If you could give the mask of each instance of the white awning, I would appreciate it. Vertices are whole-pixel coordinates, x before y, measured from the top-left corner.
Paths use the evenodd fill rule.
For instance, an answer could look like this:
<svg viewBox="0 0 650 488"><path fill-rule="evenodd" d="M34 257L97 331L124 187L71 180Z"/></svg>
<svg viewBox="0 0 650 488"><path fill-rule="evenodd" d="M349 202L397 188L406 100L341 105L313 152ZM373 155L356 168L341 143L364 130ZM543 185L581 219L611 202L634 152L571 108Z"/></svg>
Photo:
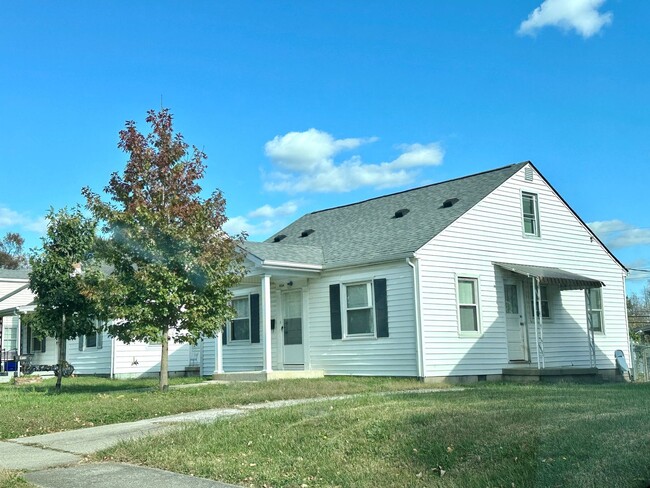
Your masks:
<svg viewBox="0 0 650 488"><path fill-rule="evenodd" d="M495 262L494 264L505 270L527 277L534 277L539 279L540 284L556 285L565 290L572 290L596 288L600 288L604 286L603 282L563 270L559 268Z"/></svg>

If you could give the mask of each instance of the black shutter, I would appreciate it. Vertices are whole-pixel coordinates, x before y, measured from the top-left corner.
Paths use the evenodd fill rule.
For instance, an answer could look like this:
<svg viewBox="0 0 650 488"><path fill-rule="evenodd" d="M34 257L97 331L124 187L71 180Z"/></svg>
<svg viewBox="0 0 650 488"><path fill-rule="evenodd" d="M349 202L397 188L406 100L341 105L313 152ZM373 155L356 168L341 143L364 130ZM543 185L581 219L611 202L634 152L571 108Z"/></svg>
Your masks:
<svg viewBox="0 0 650 488"><path fill-rule="evenodd" d="M342 338L341 316L340 297L340 284L335 284L329 286L330 300L330 309L331 331L331 337L333 340Z"/></svg>
<svg viewBox="0 0 650 488"><path fill-rule="evenodd" d="M386 279L377 279L373 282L375 306L375 313L377 332L377 337L389 337L387 306L387 290Z"/></svg>
<svg viewBox="0 0 650 488"><path fill-rule="evenodd" d="M229 326L229 324L225 324L222 330L222 345L227 345L227 330Z"/></svg>
<svg viewBox="0 0 650 488"><path fill-rule="evenodd" d="M251 343L260 343L260 311L259 294L250 294L250 314L251 336Z"/></svg>
<svg viewBox="0 0 650 488"><path fill-rule="evenodd" d="M42 337L41 342L41 352L44 353L46 352L46 345L47 337Z"/></svg>

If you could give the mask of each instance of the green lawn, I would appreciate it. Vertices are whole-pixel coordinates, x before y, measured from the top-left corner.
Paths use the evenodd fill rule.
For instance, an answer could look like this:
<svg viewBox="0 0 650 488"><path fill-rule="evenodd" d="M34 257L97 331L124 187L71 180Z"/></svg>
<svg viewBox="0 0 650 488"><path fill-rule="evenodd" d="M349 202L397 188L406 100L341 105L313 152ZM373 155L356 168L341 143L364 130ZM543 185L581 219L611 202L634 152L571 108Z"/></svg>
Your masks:
<svg viewBox="0 0 650 488"><path fill-rule="evenodd" d="M20 437L106 424L131 421L183 412L276 400L380 391L421 388L428 386L414 380L406 379L328 378L312 380L296 380L262 383L231 383L170 390L167 394L157 391L157 380L114 380L80 377L63 379L63 394L54 394L54 379L38 385L0 385L0 439ZM196 380L179 378L172 380L172 385Z"/></svg>
<svg viewBox="0 0 650 488"><path fill-rule="evenodd" d="M139 463L203 477L258 487L266 486L313 487L321 486L390 487L434 486L455 487L646 487L650 481L650 384L558 385L535 385L487 384L458 391L413 394L375 395L257 412L208 425L197 425L163 436L126 443L98 455L96 459L110 459Z"/></svg>
<svg viewBox="0 0 650 488"><path fill-rule="evenodd" d="M36 486L30 483L29 483L20 477L20 473L13 471L0 469L0 487L5 488L29 488Z"/></svg>

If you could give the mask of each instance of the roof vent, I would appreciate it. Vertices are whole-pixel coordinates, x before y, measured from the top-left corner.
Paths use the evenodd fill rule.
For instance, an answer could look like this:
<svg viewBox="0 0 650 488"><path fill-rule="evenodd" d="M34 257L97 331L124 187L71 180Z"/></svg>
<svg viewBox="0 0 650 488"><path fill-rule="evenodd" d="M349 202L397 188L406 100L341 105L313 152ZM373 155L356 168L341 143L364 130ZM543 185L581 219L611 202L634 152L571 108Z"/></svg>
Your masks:
<svg viewBox="0 0 650 488"><path fill-rule="evenodd" d="M528 181L533 181L533 169L529 166L528 165L525 169L525 180Z"/></svg>
<svg viewBox="0 0 650 488"><path fill-rule="evenodd" d="M410 210L406 208L398 210L394 213L394 217L392 217L396 219L404 216L410 212Z"/></svg>
<svg viewBox="0 0 650 488"><path fill-rule="evenodd" d="M444 201L442 205L442 208L449 208L459 201L459 199L457 198L452 198Z"/></svg>
<svg viewBox="0 0 650 488"><path fill-rule="evenodd" d="M281 234L274 236L273 242L279 242L285 238L286 238L286 235L282 234Z"/></svg>
<svg viewBox="0 0 650 488"><path fill-rule="evenodd" d="M303 231L302 232L300 236L302 238L306 237L310 235L315 232L314 229L307 229Z"/></svg>

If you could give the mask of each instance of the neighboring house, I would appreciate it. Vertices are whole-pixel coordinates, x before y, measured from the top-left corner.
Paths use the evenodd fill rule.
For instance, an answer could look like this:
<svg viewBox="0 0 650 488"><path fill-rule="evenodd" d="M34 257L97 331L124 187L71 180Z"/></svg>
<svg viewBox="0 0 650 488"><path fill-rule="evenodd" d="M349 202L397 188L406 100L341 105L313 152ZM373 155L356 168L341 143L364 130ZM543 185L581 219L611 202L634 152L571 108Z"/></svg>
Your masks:
<svg viewBox="0 0 650 488"><path fill-rule="evenodd" d="M30 328L21 323L19 315L35 310L34 296L29 288L28 270L12 270L0 269L0 371L10 373L18 366L17 361L28 359L32 364L43 365L53 365L58 363L58 351L55 338L42 338L35 335ZM112 338L105 332L83 336L66 342L66 360L74 366L76 375L97 375L122 378L157 375L159 371L161 348L160 344L147 344L139 342L127 344ZM214 341L202 341L196 346L175 344L170 341L169 354L169 370L171 375L198 374L211 374L214 370Z"/></svg>
<svg viewBox="0 0 650 488"><path fill-rule="evenodd" d="M498 379L513 373L538 376L568 372L614 374L616 349L624 351L630 365L625 293L626 268L620 263L529 161L469 176L330 209L307 214L265 241L244 243L249 274L234 291L233 306L238 313L217 342L216 378L228 377L222 372L322 371L326 374L408 376L429 380Z"/></svg>

